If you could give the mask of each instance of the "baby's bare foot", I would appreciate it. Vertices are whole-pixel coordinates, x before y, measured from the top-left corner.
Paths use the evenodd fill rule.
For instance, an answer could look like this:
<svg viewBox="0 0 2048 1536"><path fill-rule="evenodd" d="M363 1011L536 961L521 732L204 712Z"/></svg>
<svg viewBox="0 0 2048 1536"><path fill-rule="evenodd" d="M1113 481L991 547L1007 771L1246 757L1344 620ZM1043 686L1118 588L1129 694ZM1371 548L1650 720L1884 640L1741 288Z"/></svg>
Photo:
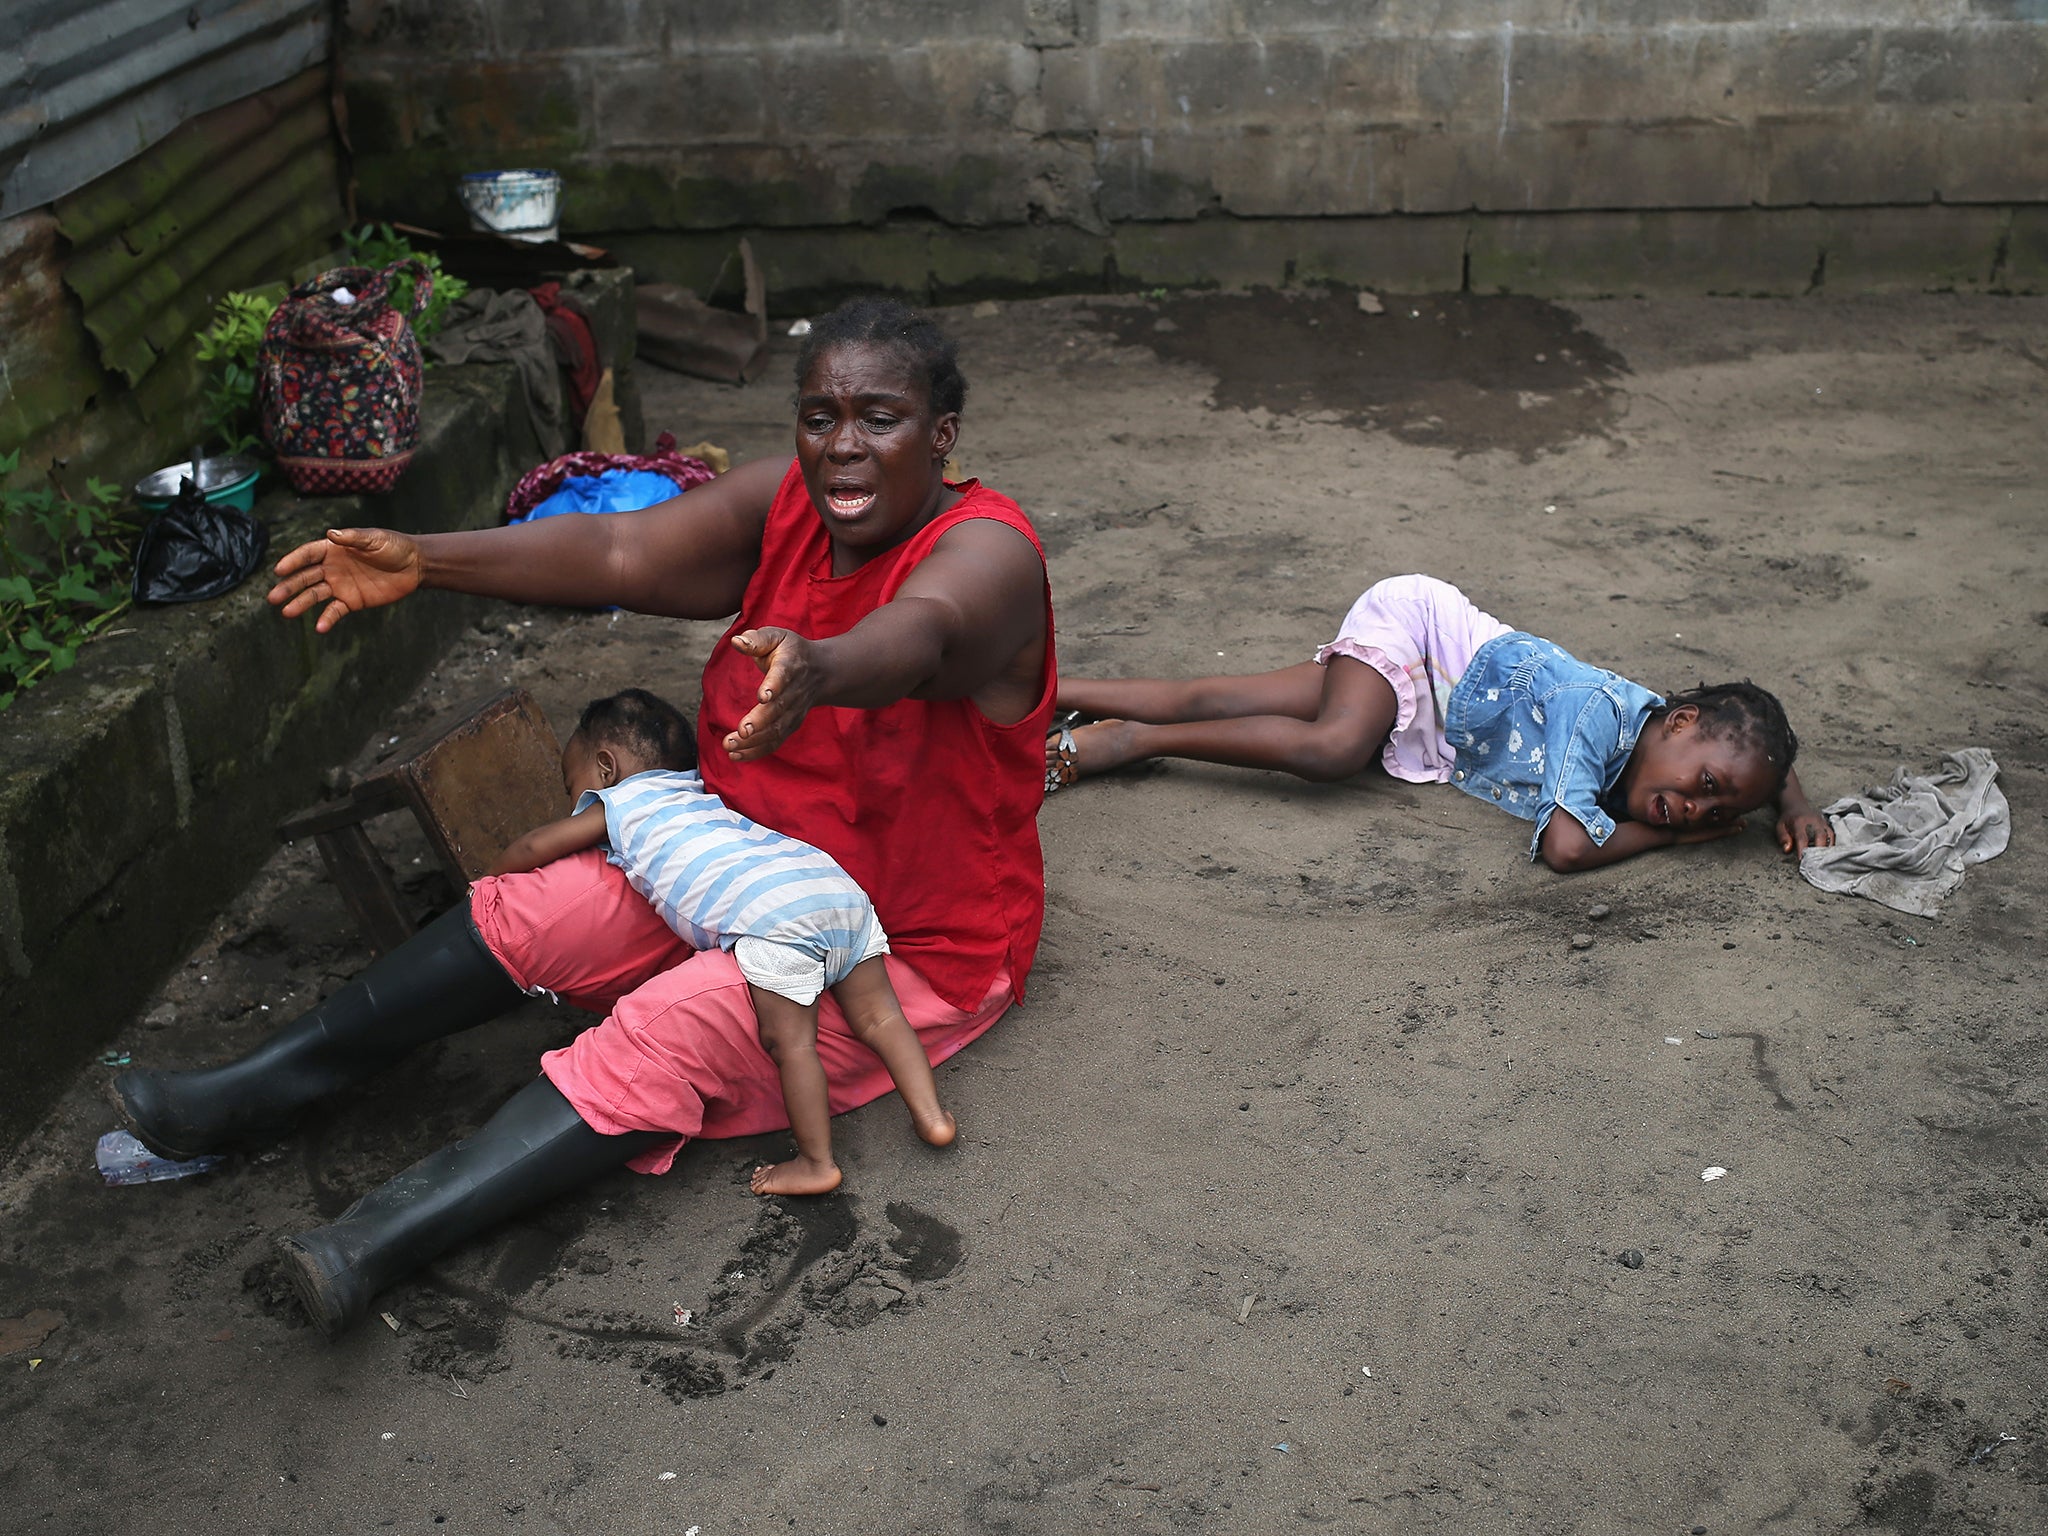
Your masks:
<svg viewBox="0 0 2048 1536"><path fill-rule="evenodd" d="M820 1195L836 1189L842 1182L842 1172L834 1161L810 1159L800 1156L778 1164L757 1166L750 1179L750 1190L757 1195Z"/></svg>
<svg viewBox="0 0 2048 1536"><path fill-rule="evenodd" d="M912 1117L915 1130L925 1142L936 1147L950 1146L957 1137L957 1125L953 1115L942 1110L935 1110L929 1113L919 1113L913 1109Z"/></svg>

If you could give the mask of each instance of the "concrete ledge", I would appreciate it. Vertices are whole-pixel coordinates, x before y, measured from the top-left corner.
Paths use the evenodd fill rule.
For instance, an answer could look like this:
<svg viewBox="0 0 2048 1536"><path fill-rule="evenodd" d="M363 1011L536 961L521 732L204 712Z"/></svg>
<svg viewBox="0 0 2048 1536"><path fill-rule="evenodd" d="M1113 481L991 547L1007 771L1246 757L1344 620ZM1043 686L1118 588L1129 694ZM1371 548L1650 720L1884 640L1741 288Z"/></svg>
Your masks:
<svg viewBox="0 0 2048 1536"><path fill-rule="evenodd" d="M814 313L855 292L883 291L926 303L1078 292L1332 282L1402 291L1502 291L1557 297L1829 294L1906 291L2039 292L2048 284L2048 204L2010 206L1732 209L1245 219L1225 215L1119 223L1097 232L1055 223L964 230L937 220L895 220L874 228L746 228L597 235L644 275L704 289L741 235L751 238L777 314Z"/></svg>
<svg viewBox="0 0 2048 1536"><path fill-rule="evenodd" d="M0 1150L13 1146L78 1068L126 1023L136 1007L272 851L277 821L319 797L325 769L351 755L486 603L443 595L352 618L326 637L314 636L311 619L284 622L263 601L270 582L261 571L231 595L208 603L136 611L83 651L74 669L30 691L0 718ZM421 532L496 525L515 479L540 457L514 367L495 364L431 369L423 398L421 451L390 494L380 497L298 498L279 480L270 481L255 510L272 524L272 558L333 525L374 524ZM632 273L583 274L576 283L600 338L630 385Z"/></svg>

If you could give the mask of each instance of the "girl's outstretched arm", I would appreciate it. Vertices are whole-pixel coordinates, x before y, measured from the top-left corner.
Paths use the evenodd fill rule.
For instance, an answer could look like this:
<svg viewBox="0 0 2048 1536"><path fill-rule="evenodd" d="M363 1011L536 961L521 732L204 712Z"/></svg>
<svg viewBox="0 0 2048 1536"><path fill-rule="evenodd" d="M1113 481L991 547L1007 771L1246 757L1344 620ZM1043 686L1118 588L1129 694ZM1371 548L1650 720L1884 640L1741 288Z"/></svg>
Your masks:
<svg viewBox="0 0 2048 1536"><path fill-rule="evenodd" d="M1794 770L1788 770L1779 799L1779 817L1776 827L1776 836L1782 850L1796 857L1808 848L1833 846L1835 837L1831 824L1811 805Z"/></svg>
<svg viewBox="0 0 2048 1536"><path fill-rule="evenodd" d="M1621 821L1603 845L1595 843L1577 819L1562 807L1555 809L1544 827L1538 848L1545 864L1555 872L1568 873L1600 867L1658 848L1716 840L1742 831L1745 823L1740 819L1681 833L1635 821Z"/></svg>
<svg viewBox="0 0 2048 1536"><path fill-rule="evenodd" d="M596 846L603 840L607 827L605 808L601 801L572 816L545 825L523 835L506 848L488 871L491 876L527 872L572 853Z"/></svg>

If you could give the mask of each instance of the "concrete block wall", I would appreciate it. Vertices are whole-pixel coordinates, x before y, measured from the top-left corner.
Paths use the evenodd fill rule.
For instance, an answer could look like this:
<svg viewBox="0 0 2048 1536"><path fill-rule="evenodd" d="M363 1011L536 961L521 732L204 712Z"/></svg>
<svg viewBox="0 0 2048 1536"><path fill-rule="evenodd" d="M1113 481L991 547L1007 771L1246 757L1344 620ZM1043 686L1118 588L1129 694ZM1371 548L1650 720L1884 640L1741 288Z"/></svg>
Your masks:
<svg viewBox="0 0 2048 1536"><path fill-rule="evenodd" d="M1131 276L1119 240L1129 230L1210 220L1393 221L1451 218L1489 250L1541 229L1538 215L1981 206L1998 210L1990 243L1937 261L1927 282L1996 287L2013 210L2048 203L2048 0L956 0L790 0L601 0L571 9L540 0L384 0L352 6L343 46L362 200L371 212L459 223L452 187L460 170L531 163L564 171L568 228L623 243L659 275L702 281L733 232L753 231L785 293L830 286L849 261L797 232L896 232L900 239L865 242L881 285L972 290L974 251L991 256L984 289L999 291L1036 268L1053 287ZM1646 249L1642 266L1682 287L1713 270L1714 239L1663 268ZM1547 234L1519 251L1548 258L1553 287L1572 242Z"/></svg>

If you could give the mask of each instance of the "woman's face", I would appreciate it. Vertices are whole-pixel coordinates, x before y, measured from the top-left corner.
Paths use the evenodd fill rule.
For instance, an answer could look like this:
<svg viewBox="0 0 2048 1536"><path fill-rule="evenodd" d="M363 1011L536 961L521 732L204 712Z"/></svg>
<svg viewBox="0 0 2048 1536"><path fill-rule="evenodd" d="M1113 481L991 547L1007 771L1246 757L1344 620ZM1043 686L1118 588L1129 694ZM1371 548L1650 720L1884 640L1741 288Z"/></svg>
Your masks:
<svg viewBox="0 0 2048 1536"><path fill-rule="evenodd" d="M943 488L942 469L957 437L958 415L932 413L926 384L899 350L883 345L853 342L823 351L799 385L795 447L809 495L834 544L866 556L886 550L923 525L937 509Z"/></svg>

